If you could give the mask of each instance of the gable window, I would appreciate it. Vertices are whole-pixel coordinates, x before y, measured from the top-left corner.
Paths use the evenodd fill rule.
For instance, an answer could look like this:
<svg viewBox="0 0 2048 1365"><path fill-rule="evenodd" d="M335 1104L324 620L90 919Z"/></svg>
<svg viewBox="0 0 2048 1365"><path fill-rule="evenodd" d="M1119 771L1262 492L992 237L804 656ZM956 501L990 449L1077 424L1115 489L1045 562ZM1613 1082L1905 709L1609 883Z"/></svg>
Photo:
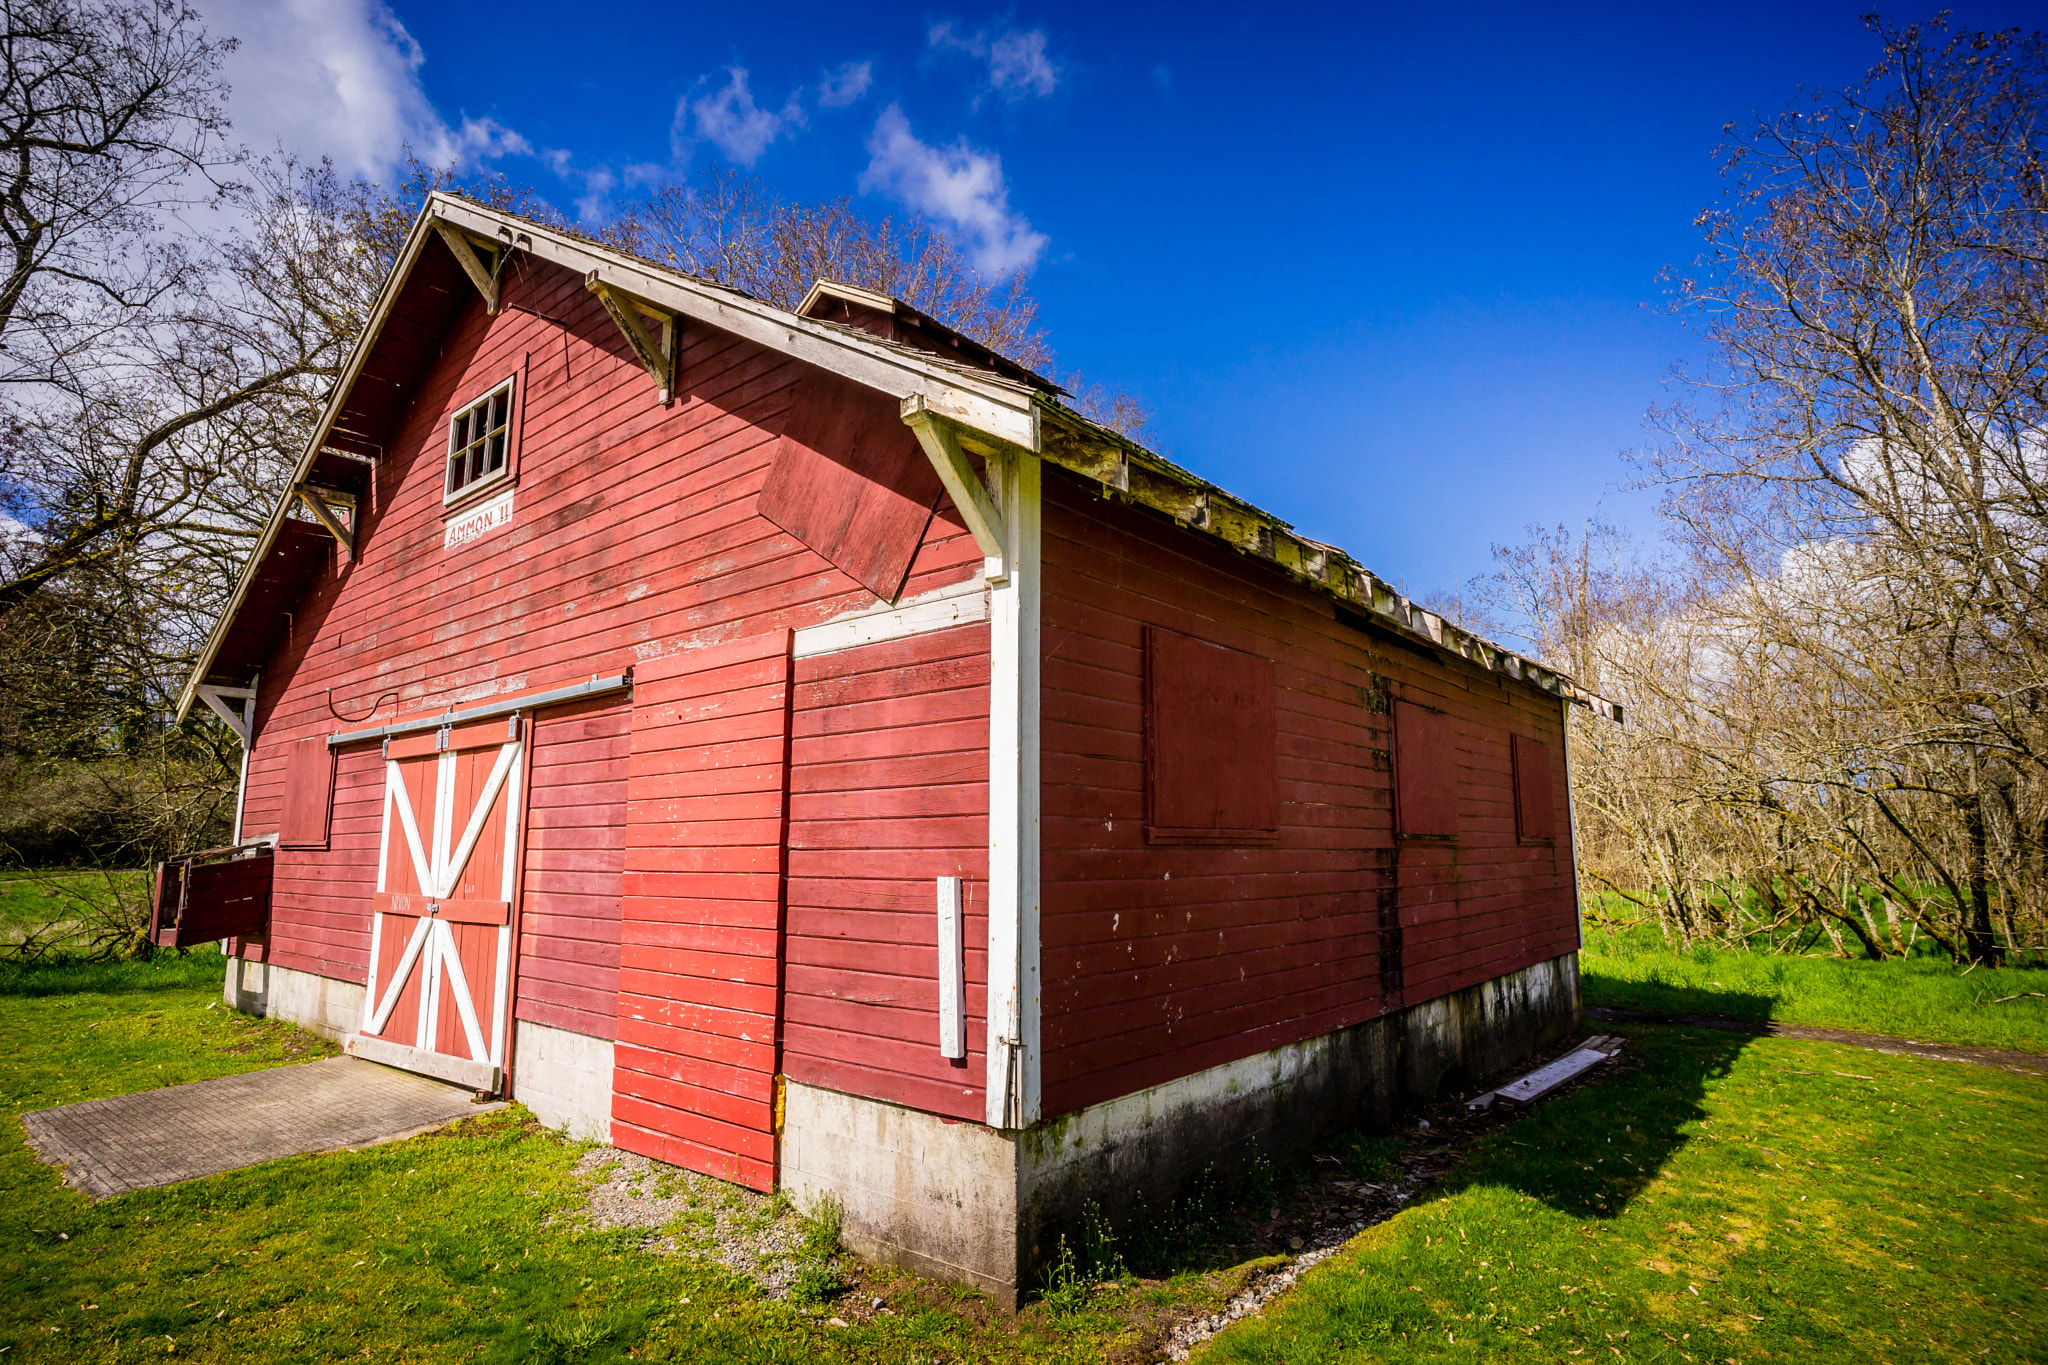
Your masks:
<svg viewBox="0 0 2048 1365"><path fill-rule="evenodd" d="M471 491L504 479L509 466L508 442L513 384L509 380L463 409L451 419L444 501L451 502Z"/></svg>

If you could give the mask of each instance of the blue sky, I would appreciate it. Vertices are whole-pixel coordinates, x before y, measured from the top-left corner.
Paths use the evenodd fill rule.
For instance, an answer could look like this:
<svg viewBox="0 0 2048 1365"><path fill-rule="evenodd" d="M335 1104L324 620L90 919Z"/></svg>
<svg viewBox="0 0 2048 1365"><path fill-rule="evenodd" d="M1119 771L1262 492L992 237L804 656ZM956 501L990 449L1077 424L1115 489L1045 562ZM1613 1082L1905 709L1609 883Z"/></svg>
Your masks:
<svg viewBox="0 0 2048 1365"><path fill-rule="evenodd" d="M840 4L442 4L365 0L218 0L213 27L249 37L234 69L241 133L377 175L404 141L489 162L572 210L600 216L647 184L738 163L789 197L853 196L873 214L919 208L950 222L991 269L1026 266L1061 367L1133 391L1155 414L1146 441L1422 596L1488 570L1490 545L1520 539L1525 522L1578 522L1595 510L1649 528L1646 495L1616 493L1649 406L1669 400L1668 374L1698 343L1665 309L1659 271L1696 255L1695 213L1715 198L1722 125L1860 76L1877 52L1854 4L1564 7L1039 7L866 10ZM2029 5L1957 5L1955 23L1989 28L2039 22Z"/></svg>

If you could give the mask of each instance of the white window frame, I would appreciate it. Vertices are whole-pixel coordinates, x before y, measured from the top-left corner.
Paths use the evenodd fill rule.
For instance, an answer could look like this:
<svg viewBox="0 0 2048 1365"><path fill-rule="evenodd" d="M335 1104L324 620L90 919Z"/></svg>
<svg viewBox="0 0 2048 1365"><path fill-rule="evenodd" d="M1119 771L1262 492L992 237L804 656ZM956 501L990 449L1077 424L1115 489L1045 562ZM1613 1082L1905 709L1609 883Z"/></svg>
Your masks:
<svg viewBox="0 0 2048 1365"><path fill-rule="evenodd" d="M444 492L443 500L444 508L467 501L484 490L509 483L514 463L513 443L516 423L515 376L508 377L450 415L448 422L448 448L443 461ZM501 394L505 397L505 458L502 467L454 489L447 488L456 451L455 440L456 425L478 408L486 405Z"/></svg>

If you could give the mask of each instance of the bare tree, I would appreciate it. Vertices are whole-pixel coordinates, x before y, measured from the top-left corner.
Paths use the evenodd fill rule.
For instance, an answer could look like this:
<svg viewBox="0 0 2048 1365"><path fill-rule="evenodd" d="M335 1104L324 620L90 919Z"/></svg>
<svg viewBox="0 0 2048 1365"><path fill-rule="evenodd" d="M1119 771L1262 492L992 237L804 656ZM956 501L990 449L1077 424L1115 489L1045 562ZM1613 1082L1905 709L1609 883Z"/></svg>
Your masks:
<svg viewBox="0 0 2048 1365"><path fill-rule="evenodd" d="M1052 356L1037 323L1037 305L1020 275L993 281L974 272L955 241L918 216L869 221L845 197L814 204L790 204L772 193L759 181L722 167L706 173L690 185L668 186L627 212L642 253L719 283L732 285L765 302L794 310L816 278L826 277L899 298L1030 369L1045 366Z"/></svg>
<svg viewBox="0 0 2048 1365"><path fill-rule="evenodd" d="M39 381L101 333L149 306L186 279L186 260L176 244L161 235L164 214L216 188L210 174L223 165L226 125L218 63L233 43L209 40L192 9L167 0L8 0L0 40L0 246L6 266L0 289L0 379L15 383Z"/></svg>

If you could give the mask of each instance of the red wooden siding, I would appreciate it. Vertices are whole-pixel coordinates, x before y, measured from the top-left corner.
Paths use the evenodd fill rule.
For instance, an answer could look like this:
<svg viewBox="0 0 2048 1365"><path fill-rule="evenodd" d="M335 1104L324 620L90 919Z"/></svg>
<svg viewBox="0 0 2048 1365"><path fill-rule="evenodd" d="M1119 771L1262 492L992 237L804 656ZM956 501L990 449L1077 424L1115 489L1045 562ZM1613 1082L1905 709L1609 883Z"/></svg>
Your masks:
<svg viewBox="0 0 2048 1365"><path fill-rule="evenodd" d="M1459 832L1459 768L1453 721L1448 714L1404 699L1393 702L1393 736L1392 755L1395 778L1395 828L1401 835L1419 837L1456 837Z"/></svg>
<svg viewBox="0 0 2048 1365"><path fill-rule="evenodd" d="M1277 734L1274 663L1269 659L1154 627L1146 632L1148 835L1153 842L1224 844L1268 843L1277 833Z"/></svg>
<svg viewBox="0 0 2048 1365"><path fill-rule="evenodd" d="M986 991L989 631L981 624L796 661L792 748L783 1070L794 1080L889 1100L941 1114L978 1120L983 1112ZM936 877L962 877L969 1058L953 1063L939 1055Z"/></svg>
<svg viewBox="0 0 2048 1365"><path fill-rule="evenodd" d="M284 785L284 805L279 826L279 847L295 849L322 849L326 846L333 789L334 755L322 737L307 737L293 744L288 757Z"/></svg>
<svg viewBox="0 0 2048 1365"><path fill-rule="evenodd" d="M895 600L943 487L916 439L902 421L897 401L838 376L814 370L801 385L760 498L760 512L884 599Z"/></svg>
<svg viewBox="0 0 2048 1365"><path fill-rule="evenodd" d="M490 318L465 281L454 280L455 320L448 332L403 339L417 365L379 368L407 398L359 507L358 560L343 565L324 539L325 558L304 599L280 604L279 649L264 663L243 828L254 837L279 829L290 741L511 692L565 685L706 639L808 625L875 602L875 595L756 510L794 388L809 367L707 327L684 327L679 401L668 409L580 276L521 256L506 267L504 308ZM378 761L373 744L342 754L329 853L280 853L270 950L280 965L362 983L365 979L377 796L351 797L351 764ZM520 374L512 520L454 551L443 550L443 480L448 418L461 406L512 374ZM594 947L540 948L539 957L580 964L582 977L528 960L520 964L519 1016L593 1032L589 1014L613 1015L603 954ZM902 585L910 595L958 581L979 569L980 553L943 498ZM531 871L550 896L568 894L570 867L535 864ZM595 945L606 931L587 925L562 928L562 941ZM548 937L546 910L526 946Z"/></svg>
<svg viewBox="0 0 2048 1365"><path fill-rule="evenodd" d="M1518 734L1512 737L1512 748L1517 837L1527 840L1551 839L1555 832L1554 810L1552 798L1552 767L1548 748L1543 742Z"/></svg>
<svg viewBox="0 0 2048 1365"><path fill-rule="evenodd" d="M1433 664L1338 623L1327 601L1160 517L1099 499L1080 480L1048 468L1044 522L1043 803L1043 1110L1049 1116L1363 1020L1576 948L1570 874L1548 848L1521 848L1515 838L1507 734L1557 737L1558 705L1451 663ZM1274 847L1168 847L1145 842L1144 632L1154 626L1273 660L1276 690L1278 837ZM1455 739L1461 837L1454 845L1394 847L1388 694L1433 706L1448 716Z"/></svg>
<svg viewBox="0 0 2048 1365"><path fill-rule="evenodd" d="M366 982L371 900L379 849L385 772L379 745L363 744L337 750L328 844L324 852L281 849L276 853L270 929L262 948L249 956L359 983ZM244 833L262 833L267 825L251 822L245 812ZM287 757L280 751L275 760L280 769Z"/></svg>
<svg viewBox="0 0 2048 1365"><path fill-rule="evenodd" d="M615 1038L630 721L630 707L616 698L603 698L542 713L533 724L515 1018L605 1039Z"/></svg>
<svg viewBox="0 0 2048 1365"><path fill-rule="evenodd" d="M790 633L781 631L647 661L636 676L628 789L626 861L612 1139L620 1147L761 1189L772 1188L775 1173L773 1115L789 740Z"/></svg>

